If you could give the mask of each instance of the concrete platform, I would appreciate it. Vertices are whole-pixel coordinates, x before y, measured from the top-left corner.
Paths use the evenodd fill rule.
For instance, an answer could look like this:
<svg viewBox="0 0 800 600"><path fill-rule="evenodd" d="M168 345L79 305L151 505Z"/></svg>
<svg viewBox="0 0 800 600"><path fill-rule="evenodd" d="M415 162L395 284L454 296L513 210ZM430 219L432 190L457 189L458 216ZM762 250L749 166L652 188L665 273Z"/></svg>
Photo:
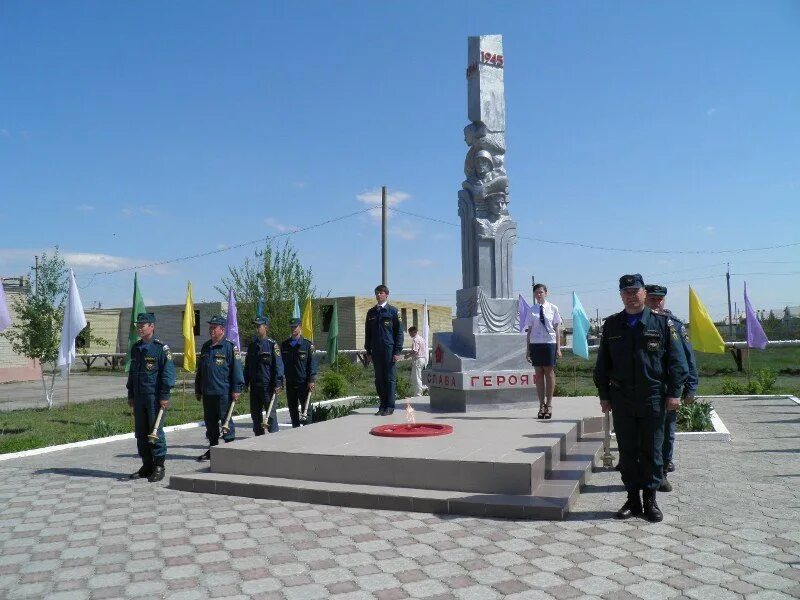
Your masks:
<svg viewBox="0 0 800 600"><path fill-rule="evenodd" d="M602 418L596 397L555 399L553 420L537 421L533 405L489 412L444 414L431 412L424 398L414 404L418 422L448 423L454 427L453 434L427 438L388 438L369 435L369 430L376 425L405 420L405 412L399 408L392 417L374 417L374 409L364 409L353 415L307 427L240 441L212 448L210 469L171 477L170 487L180 490L370 508L520 518L563 519L589 476L602 447Z"/></svg>

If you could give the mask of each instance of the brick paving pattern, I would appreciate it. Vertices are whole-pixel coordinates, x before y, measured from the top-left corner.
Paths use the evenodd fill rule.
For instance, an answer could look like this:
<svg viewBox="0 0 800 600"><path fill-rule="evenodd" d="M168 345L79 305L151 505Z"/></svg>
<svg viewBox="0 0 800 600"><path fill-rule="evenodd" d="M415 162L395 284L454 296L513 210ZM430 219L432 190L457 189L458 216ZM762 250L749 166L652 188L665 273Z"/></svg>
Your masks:
<svg viewBox="0 0 800 600"><path fill-rule="evenodd" d="M654 525L640 519L618 522L611 517L625 499L617 472L597 472L583 492L570 518L562 522L493 520L336 507L179 492L142 481L120 480L139 466L133 440L0 463L0 598L226 598L380 600L412 598L451 599L670 599L675 598L776 600L800 597L800 407L788 400L749 399L717 400L717 409L733 436L733 442L678 442L673 493L658 495L666 520ZM168 474L197 470L194 457L204 450L201 429L171 434Z"/></svg>

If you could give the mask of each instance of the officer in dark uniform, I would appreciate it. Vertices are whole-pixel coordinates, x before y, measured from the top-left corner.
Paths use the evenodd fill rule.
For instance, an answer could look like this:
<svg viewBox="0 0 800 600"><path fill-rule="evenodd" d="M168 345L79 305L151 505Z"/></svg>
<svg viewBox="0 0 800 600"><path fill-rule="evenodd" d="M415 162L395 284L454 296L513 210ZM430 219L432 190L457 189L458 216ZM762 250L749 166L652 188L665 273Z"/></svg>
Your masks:
<svg viewBox="0 0 800 600"><path fill-rule="evenodd" d="M396 307L388 304L389 289L384 285L380 285L375 288L375 297L378 304L368 310L365 325L365 347L367 354L367 361L374 362L375 380L375 386L380 402L379 409L376 415L390 415L394 412L396 383L395 364L401 357L403 342L403 330Z"/></svg>
<svg viewBox="0 0 800 600"><path fill-rule="evenodd" d="M683 322L676 318L669 309L664 307L667 288L661 285L653 285L647 284L645 288L647 294L646 301L647 307L651 309L654 313L666 315L674 323L679 335L687 361L689 372L681 397L682 401L692 402L696 394L698 382L698 374L688 331ZM667 473L676 470L673 461L673 454L677 421L677 411L666 411L665 426L663 448L664 477L659 488L663 492L672 492L672 486L667 478Z"/></svg>
<svg viewBox="0 0 800 600"><path fill-rule="evenodd" d="M243 371L238 347L225 337L227 322L226 317L214 316L208 321L210 339L202 345L195 381L195 393L198 401L202 399L206 436L211 447L218 445L221 432L221 423L225 420L231 401L236 401L242 391L244 383ZM235 440L235 424L231 418L228 433L222 436L226 443ZM210 449L196 459L202 461L210 459Z"/></svg>
<svg viewBox="0 0 800 600"><path fill-rule="evenodd" d="M154 337L155 317L154 313L138 313L136 323L137 333L141 339L132 346L130 367L127 381L128 403L134 410L135 422L135 433L138 453L142 460L143 465L138 471L130 475L131 479L147 478L152 483L163 479L165 472L164 463L167 451L166 439L163 429L165 419L163 416L157 432L156 444L151 444L148 437L154 427L159 408L167 409L169 403L170 391L174 384L175 376L172 354L168 346Z"/></svg>
<svg viewBox="0 0 800 600"><path fill-rule="evenodd" d="M602 412L612 411L619 450L622 480L629 497L616 516L621 519L643 514L651 523L660 521L664 518L656 502L656 492L662 480L662 456L665 410L676 410L680 402L679 398L688 374L688 368L682 345L674 323L666 316L653 313L645 304L646 295L641 274L621 276L619 283L620 292L625 308L622 312L607 317L603 325L594 378L599 394Z"/></svg>
<svg viewBox="0 0 800 600"><path fill-rule="evenodd" d="M257 317L253 322L257 328L257 333L247 350L244 369L245 385L250 388L250 408L254 434L259 436L264 434L263 416L262 411L270 408L270 402L273 396L281 391L284 385L284 369L280 349L276 341L268 337L269 331L269 317ZM278 432L277 411L277 401L273 401L270 413L267 417L267 430L272 433Z"/></svg>
<svg viewBox="0 0 800 600"><path fill-rule="evenodd" d="M309 394L314 390L317 368L313 344L307 339L302 336L301 319L294 318L290 320L291 337L283 341L281 345L281 352L284 358L287 404L289 409L292 426L296 428L306 424L307 416L303 410L307 405Z"/></svg>

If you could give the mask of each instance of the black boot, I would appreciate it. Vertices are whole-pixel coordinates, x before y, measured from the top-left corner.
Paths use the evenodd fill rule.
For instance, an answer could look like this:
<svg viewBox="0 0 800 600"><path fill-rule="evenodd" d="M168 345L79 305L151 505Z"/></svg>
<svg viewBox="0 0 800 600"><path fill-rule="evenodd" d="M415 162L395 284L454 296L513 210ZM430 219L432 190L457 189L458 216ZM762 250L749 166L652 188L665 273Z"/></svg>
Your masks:
<svg viewBox="0 0 800 600"><path fill-rule="evenodd" d="M164 457L163 456L159 457L154 457L154 467L152 472L148 478L147 478L149 482L156 482L160 481L164 478L165 474L164 461Z"/></svg>
<svg viewBox="0 0 800 600"><path fill-rule="evenodd" d="M643 505L644 515L647 520L651 522L659 522L663 520L663 515L656 502L656 490L644 490L643 495Z"/></svg>
<svg viewBox="0 0 800 600"><path fill-rule="evenodd" d="M128 478L134 480L144 478L148 478L153 471L154 465L152 454L146 451L145 454L142 458L142 467L138 471L131 474Z"/></svg>
<svg viewBox="0 0 800 600"><path fill-rule="evenodd" d="M210 460L210 449L195 459L199 462L203 462L209 460Z"/></svg>
<svg viewBox="0 0 800 600"><path fill-rule="evenodd" d="M634 516L640 516L643 511L642 503L638 491L634 492L628 492L628 498L626 502L615 515L617 519L628 519Z"/></svg>

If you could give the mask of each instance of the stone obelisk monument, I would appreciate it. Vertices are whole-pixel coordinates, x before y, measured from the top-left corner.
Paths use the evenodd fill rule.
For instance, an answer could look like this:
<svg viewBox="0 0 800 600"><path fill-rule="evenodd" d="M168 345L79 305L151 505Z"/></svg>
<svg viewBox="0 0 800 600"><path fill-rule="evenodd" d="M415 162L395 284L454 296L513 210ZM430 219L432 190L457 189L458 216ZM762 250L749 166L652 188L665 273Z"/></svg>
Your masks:
<svg viewBox="0 0 800 600"><path fill-rule="evenodd" d="M533 370L525 358L525 338L518 333L518 302L513 296L512 255L518 228L509 213L510 195L505 163L505 135L504 60L501 35L469 37L467 74L469 123L463 131L468 148L464 167L465 179L458 194L458 212L461 224L462 289L456 291L457 311L452 333L436 333L433 342L433 359L422 377L429 389L431 409L445 411L462 411L511 403L532 401Z"/></svg>

